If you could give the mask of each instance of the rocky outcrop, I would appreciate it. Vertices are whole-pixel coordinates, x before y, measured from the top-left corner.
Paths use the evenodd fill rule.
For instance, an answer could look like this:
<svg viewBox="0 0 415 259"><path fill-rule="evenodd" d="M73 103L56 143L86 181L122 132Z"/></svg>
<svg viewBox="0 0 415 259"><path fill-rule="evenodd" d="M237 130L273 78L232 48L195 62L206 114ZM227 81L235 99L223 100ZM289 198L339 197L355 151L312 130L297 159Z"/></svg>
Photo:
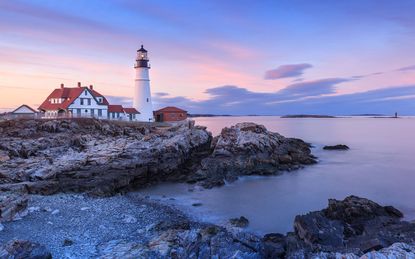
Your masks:
<svg viewBox="0 0 415 259"><path fill-rule="evenodd" d="M0 258L27 259L51 259L52 257L51 255L43 245L25 240L13 240L0 247Z"/></svg>
<svg viewBox="0 0 415 259"><path fill-rule="evenodd" d="M305 243L311 250L316 250L330 252L352 252L356 254L362 254L374 250L379 250L389 246L396 242L415 243L415 224L400 220L404 215L395 208L391 206L382 206L370 200L353 196L349 196L342 201L331 199L327 208L321 211L312 212L305 215L297 216L294 223L295 232L299 239Z"/></svg>
<svg viewBox="0 0 415 259"><path fill-rule="evenodd" d="M342 144L339 144L335 145L331 145L333 146L328 145L323 147L324 150L349 150L349 147L346 145Z"/></svg>
<svg viewBox="0 0 415 259"><path fill-rule="evenodd" d="M219 136L215 137L212 143L212 154L201 161L201 168L194 174L189 176L189 182L201 182L201 185L208 188L223 185L226 181L231 182L236 180L240 175L274 175L282 172L300 168L305 165L309 165L316 162L315 157L311 154L310 145L299 139L290 138L286 138L279 134L267 130L264 126L253 123L239 123L229 128L224 128Z"/></svg>
<svg viewBox="0 0 415 259"><path fill-rule="evenodd" d="M89 119L74 119L70 120L31 120L7 121L0 123L0 191L7 191L36 194L52 194L58 192L87 192L92 195L102 196L116 193L162 181L198 182L205 187L212 187L237 179L238 175L259 174L264 175L277 174L284 170L291 170L300 168L304 165L315 163L308 144L298 139L285 138L278 134L267 131L264 126L251 123L241 123L229 128L225 128L220 135L212 141L211 134L203 127L197 126L191 121L172 127L152 127L147 124L127 123Z"/></svg>
<svg viewBox="0 0 415 259"><path fill-rule="evenodd" d="M9 191L27 193L52 194L61 191L87 192L94 195L107 195L137 186L141 187L158 181L179 180L178 174L183 178L198 160L200 155L210 151L211 135L202 127L196 126L191 122L168 128L157 128L142 124L112 122L90 119L78 119L76 120L31 120L7 121L0 123L0 149L3 158L0 164L0 191Z"/></svg>

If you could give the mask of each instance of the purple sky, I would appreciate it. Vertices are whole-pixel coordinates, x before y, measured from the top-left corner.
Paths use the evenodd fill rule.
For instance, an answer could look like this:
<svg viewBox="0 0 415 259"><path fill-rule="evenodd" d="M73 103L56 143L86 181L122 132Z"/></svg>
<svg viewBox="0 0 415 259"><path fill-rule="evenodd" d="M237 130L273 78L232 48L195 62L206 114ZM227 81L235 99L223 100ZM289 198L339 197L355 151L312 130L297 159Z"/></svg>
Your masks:
<svg viewBox="0 0 415 259"><path fill-rule="evenodd" d="M242 114L268 114L317 113L324 114L393 113L415 115L415 1L352 0L344 1L317 1L299 0L265 1L84 1L78 0L46 1L0 1L0 111L15 108L24 102L36 108L51 91L62 83L74 87L79 80L85 85L93 84L96 90L108 96L112 102L131 103L134 80L134 53L142 43L148 51L151 64L151 84L156 108L171 104L186 109L191 113Z"/></svg>

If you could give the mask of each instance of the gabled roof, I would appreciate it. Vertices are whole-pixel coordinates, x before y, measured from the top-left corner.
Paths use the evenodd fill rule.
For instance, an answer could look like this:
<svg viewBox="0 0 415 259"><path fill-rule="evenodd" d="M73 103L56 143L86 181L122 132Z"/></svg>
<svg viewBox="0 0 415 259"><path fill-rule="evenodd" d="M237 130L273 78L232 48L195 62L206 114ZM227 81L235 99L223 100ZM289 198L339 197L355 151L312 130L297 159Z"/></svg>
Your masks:
<svg viewBox="0 0 415 259"><path fill-rule="evenodd" d="M125 113L130 114L140 114L140 112L139 112L134 108L124 108Z"/></svg>
<svg viewBox="0 0 415 259"><path fill-rule="evenodd" d="M24 104L20 106L11 112L9 113L14 113L20 109L24 107L25 107L30 110L34 112L34 113L38 112L29 106L25 104Z"/></svg>
<svg viewBox="0 0 415 259"><path fill-rule="evenodd" d="M108 112L118 112L123 113L124 111L124 107L123 109L122 105L108 105Z"/></svg>
<svg viewBox="0 0 415 259"><path fill-rule="evenodd" d="M166 107L165 107L161 109L154 111L157 112L188 112L184 110L176 107L170 106Z"/></svg>
<svg viewBox="0 0 415 259"><path fill-rule="evenodd" d="M52 92L40 106L38 109L41 110L65 110L71 105L73 101L79 97L83 92L85 90L89 91L94 98L99 97L103 98L103 100L101 104L106 105L108 105L108 102L105 97L94 90L90 89L87 87L75 87L71 88L67 87L62 88L54 89ZM61 98L66 99L61 103L51 103L50 100L52 98L57 98L57 99Z"/></svg>
<svg viewBox="0 0 415 259"><path fill-rule="evenodd" d="M109 103L105 97L104 96L93 89L89 89L90 91L94 97L102 97L103 99L103 100L102 104L107 105L109 105Z"/></svg>

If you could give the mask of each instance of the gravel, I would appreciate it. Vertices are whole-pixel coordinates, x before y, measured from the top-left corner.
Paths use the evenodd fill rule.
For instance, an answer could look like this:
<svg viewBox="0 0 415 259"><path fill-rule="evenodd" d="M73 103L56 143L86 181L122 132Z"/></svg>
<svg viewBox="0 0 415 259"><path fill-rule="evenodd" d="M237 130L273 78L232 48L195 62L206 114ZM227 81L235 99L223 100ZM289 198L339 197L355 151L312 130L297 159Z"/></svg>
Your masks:
<svg viewBox="0 0 415 259"><path fill-rule="evenodd" d="M25 239L45 245L55 258L92 258L96 253L96 248L99 244L118 239L129 240L144 244L152 237L153 228L157 223L169 221L178 217L185 217L182 213L175 209L152 201L135 192L124 195L102 198L93 198L76 194L60 194L49 196L41 196L35 195L30 197L28 215L20 220L3 223L4 228L0 235L0 244L13 239Z"/></svg>

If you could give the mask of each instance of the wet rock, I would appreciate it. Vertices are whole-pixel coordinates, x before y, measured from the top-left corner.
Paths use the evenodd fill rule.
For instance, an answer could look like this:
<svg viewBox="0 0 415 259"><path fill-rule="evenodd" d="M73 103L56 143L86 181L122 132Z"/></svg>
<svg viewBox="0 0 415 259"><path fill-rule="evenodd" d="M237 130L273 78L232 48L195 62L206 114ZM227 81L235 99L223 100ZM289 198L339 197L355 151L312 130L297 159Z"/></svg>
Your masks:
<svg viewBox="0 0 415 259"><path fill-rule="evenodd" d="M283 258L286 253L286 238L284 235L277 233L266 234L262 239L263 246L262 249L262 254L264 258Z"/></svg>
<svg viewBox="0 0 415 259"><path fill-rule="evenodd" d="M202 203L193 203L192 206L195 207L199 207L203 205Z"/></svg>
<svg viewBox="0 0 415 259"><path fill-rule="evenodd" d="M47 251L46 247L37 243L24 240L13 240L0 247L0 258L31 259L52 259L51 252Z"/></svg>
<svg viewBox="0 0 415 259"><path fill-rule="evenodd" d="M238 218L231 218L229 221L231 225L232 223L232 225L237 227L244 228L248 226L249 224L249 220L243 216L242 216Z"/></svg>
<svg viewBox="0 0 415 259"><path fill-rule="evenodd" d="M407 242L412 243L415 239L415 223L401 221L402 213L394 207L388 206L382 206L370 200L354 196L348 196L343 201L330 199L328 207L323 210L309 213L305 215L297 216L294 223L295 232L299 239L306 243L312 250L315 249L327 252L343 252L352 250L356 254L363 253L374 250L379 250L391 245L396 242Z"/></svg>
<svg viewBox="0 0 415 259"><path fill-rule="evenodd" d="M331 145L333 146L328 145L323 147L324 150L347 150L350 148L346 145L342 144L337 144L339 145Z"/></svg>

